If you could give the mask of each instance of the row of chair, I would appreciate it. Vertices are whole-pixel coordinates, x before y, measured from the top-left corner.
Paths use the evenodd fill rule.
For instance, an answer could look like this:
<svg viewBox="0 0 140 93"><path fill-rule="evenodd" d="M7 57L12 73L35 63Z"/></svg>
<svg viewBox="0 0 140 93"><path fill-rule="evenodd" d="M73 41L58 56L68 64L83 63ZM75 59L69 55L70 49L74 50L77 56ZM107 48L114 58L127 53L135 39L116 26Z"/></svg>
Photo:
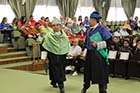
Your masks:
<svg viewBox="0 0 140 93"><path fill-rule="evenodd" d="M38 42L32 38L27 38L27 39L23 36L22 36L20 31L14 30L16 31L3 30L5 31L0 31L0 32L4 32L2 33L0 33L0 42L5 42L4 39L11 38L7 40L9 41L8 42L12 43L13 47L17 50L26 50L27 51L27 55L31 57L33 57L33 49L32 44ZM36 52L38 51L36 47L35 49L35 53L38 54ZM34 56L37 57L37 55ZM8 36L6 35L9 34Z"/></svg>

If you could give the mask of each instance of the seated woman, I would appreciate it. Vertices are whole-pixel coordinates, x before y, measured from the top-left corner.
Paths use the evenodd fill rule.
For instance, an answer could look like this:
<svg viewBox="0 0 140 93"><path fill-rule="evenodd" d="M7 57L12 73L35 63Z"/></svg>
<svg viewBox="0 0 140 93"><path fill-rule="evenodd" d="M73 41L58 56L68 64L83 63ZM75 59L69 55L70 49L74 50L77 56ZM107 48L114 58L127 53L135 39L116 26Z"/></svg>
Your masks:
<svg viewBox="0 0 140 93"><path fill-rule="evenodd" d="M122 36L121 31L120 33L120 29L121 28L117 27L114 33L114 36Z"/></svg>
<svg viewBox="0 0 140 93"><path fill-rule="evenodd" d="M42 26L44 25L45 17L43 15L40 20L37 22L41 24L39 25Z"/></svg>
<svg viewBox="0 0 140 93"><path fill-rule="evenodd" d="M84 21L85 27L89 27L89 21L87 16L86 16Z"/></svg>
<svg viewBox="0 0 140 93"><path fill-rule="evenodd" d="M16 19L15 17L10 25L14 28L12 29L16 30L18 25L18 21L17 18Z"/></svg>
<svg viewBox="0 0 140 93"><path fill-rule="evenodd" d="M71 26L70 28L70 23L68 21L65 25L64 30L66 30L70 33L72 33Z"/></svg>
<svg viewBox="0 0 140 93"><path fill-rule="evenodd" d="M7 24L8 20L5 16L2 20L2 22L0 24L0 29L11 30L13 30L13 28L8 22Z"/></svg>
<svg viewBox="0 0 140 93"><path fill-rule="evenodd" d="M8 21L6 17L5 16L0 24L0 29L5 30L2 32L4 36L3 41L5 42L9 42L10 41L11 43L11 30L13 30L13 28L8 22L7 24ZM9 30L10 30L10 31L9 32ZM10 38L10 39L9 40L9 38Z"/></svg>
<svg viewBox="0 0 140 93"><path fill-rule="evenodd" d="M23 15L18 23L18 30L21 30L25 28L26 24L25 25L26 21L26 17L24 16Z"/></svg>
<svg viewBox="0 0 140 93"><path fill-rule="evenodd" d="M31 14L28 27L31 28L33 28L35 26L36 22L34 19L34 18Z"/></svg>
<svg viewBox="0 0 140 93"><path fill-rule="evenodd" d="M83 22L81 22L79 28L79 30L84 30L82 31L86 32L86 29Z"/></svg>
<svg viewBox="0 0 140 93"><path fill-rule="evenodd" d="M66 64L67 64L66 70L71 70L71 66L74 66L75 67L74 72L72 75L74 76L79 75L77 74L81 71L80 70L82 62L82 58L81 60L80 56L82 52L82 49L81 48L78 44L78 39L75 39L73 42L69 52L67 55L67 60L68 60Z"/></svg>
<svg viewBox="0 0 140 93"><path fill-rule="evenodd" d="M77 22L79 26L81 22L82 24L83 20L82 22L82 17L81 14L78 18L78 22ZM84 24L85 23L83 23L83 24Z"/></svg>
<svg viewBox="0 0 140 93"><path fill-rule="evenodd" d="M77 37L81 39L86 39L86 34L85 36L84 30L80 30L80 31Z"/></svg>
<svg viewBox="0 0 140 93"><path fill-rule="evenodd" d="M128 19L125 24L124 25L124 26L129 34L132 34L132 30L129 23L130 23Z"/></svg>
<svg viewBox="0 0 140 93"><path fill-rule="evenodd" d="M49 19L49 17L46 17L44 22L47 22L49 27L51 27L51 23Z"/></svg>
<svg viewBox="0 0 140 93"><path fill-rule="evenodd" d="M133 31L135 27L134 21L130 21L130 26Z"/></svg>

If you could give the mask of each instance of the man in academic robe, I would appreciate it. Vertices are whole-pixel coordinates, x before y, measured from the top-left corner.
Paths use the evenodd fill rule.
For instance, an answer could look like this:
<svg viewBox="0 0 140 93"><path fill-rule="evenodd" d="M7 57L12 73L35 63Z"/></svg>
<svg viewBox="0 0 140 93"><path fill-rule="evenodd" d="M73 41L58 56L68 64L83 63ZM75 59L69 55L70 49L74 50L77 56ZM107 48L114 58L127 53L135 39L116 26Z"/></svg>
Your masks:
<svg viewBox="0 0 140 93"><path fill-rule="evenodd" d="M44 38L41 39L40 37L40 42L42 39L43 43L42 41L42 47L48 52L49 66L49 74L51 82L51 85L55 88L57 88L57 84L58 84L60 91L60 93L64 93L64 83L62 82L66 81L65 72L65 67L66 55L69 51L70 47L70 43L68 38L64 31L60 30L60 27L61 23L59 19L55 18L54 18L52 22L52 31L48 32L45 36L41 36Z"/></svg>
<svg viewBox="0 0 140 93"><path fill-rule="evenodd" d="M98 84L99 86L99 93L107 93L107 84L109 83L108 76L107 68L109 64L107 58L108 60L107 49L107 44L109 39L110 41L112 36L111 34L106 28L99 23L99 21L102 17L100 16L98 12L92 12L90 16L90 21L89 21L91 28L87 34L86 35L86 47L87 49L86 60L84 68L84 83L83 88L81 92L82 93L86 93L87 89L90 87L90 83L94 84Z"/></svg>

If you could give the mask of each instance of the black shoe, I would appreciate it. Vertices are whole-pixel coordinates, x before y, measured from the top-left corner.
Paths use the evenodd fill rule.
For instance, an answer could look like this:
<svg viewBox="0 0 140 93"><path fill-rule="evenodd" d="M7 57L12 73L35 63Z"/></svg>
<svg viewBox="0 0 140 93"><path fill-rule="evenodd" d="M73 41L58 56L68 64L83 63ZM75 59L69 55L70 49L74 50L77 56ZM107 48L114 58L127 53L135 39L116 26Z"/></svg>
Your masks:
<svg viewBox="0 0 140 93"><path fill-rule="evenodd" d="M51 86L55 87L53 88L58 88L58 86L56 84Z"/></svg>
<svg viewBox="0 0 140 93"><path fill-rule="evenodd" d="M57 83L51 83L53 82L49 83L55 88L57 88L59 87L55 84Z"/></svg>
<svg viewBox="0 0 140 93"><path fill-rule="evenodd" d="M82 93L86 93L86 90L88 89L83 88L81 92Z"/></svg>
<svg viewBox="0 0 140 93"><path fill-rule="evenodd" d="M62 88L61 90L60 88L60 93L64 93L64 88Z"/></svg>

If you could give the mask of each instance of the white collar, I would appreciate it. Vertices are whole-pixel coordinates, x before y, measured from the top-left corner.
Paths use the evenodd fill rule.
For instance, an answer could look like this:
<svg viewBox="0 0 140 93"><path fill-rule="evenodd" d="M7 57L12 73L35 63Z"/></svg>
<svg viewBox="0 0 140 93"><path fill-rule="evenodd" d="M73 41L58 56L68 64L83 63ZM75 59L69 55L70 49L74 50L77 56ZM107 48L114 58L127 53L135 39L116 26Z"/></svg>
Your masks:
<svg viewBox="0 0 140 93"><path fill-rule="evenodd" d="M95 29L99 24L98 22L93 28Z"/></svg>
<svg viewBox="0 0 140 93"><path fill-rule="evenodd" d="M57 34L55 35L60 35L61 34L60 31L55 33Z"/></svg>
<svg viewBox="0 0 140 93"><path fill-rule="evenodd" d="M94 26L90 28L95 29L99 24L98 22L95 26Z"/></svg>

